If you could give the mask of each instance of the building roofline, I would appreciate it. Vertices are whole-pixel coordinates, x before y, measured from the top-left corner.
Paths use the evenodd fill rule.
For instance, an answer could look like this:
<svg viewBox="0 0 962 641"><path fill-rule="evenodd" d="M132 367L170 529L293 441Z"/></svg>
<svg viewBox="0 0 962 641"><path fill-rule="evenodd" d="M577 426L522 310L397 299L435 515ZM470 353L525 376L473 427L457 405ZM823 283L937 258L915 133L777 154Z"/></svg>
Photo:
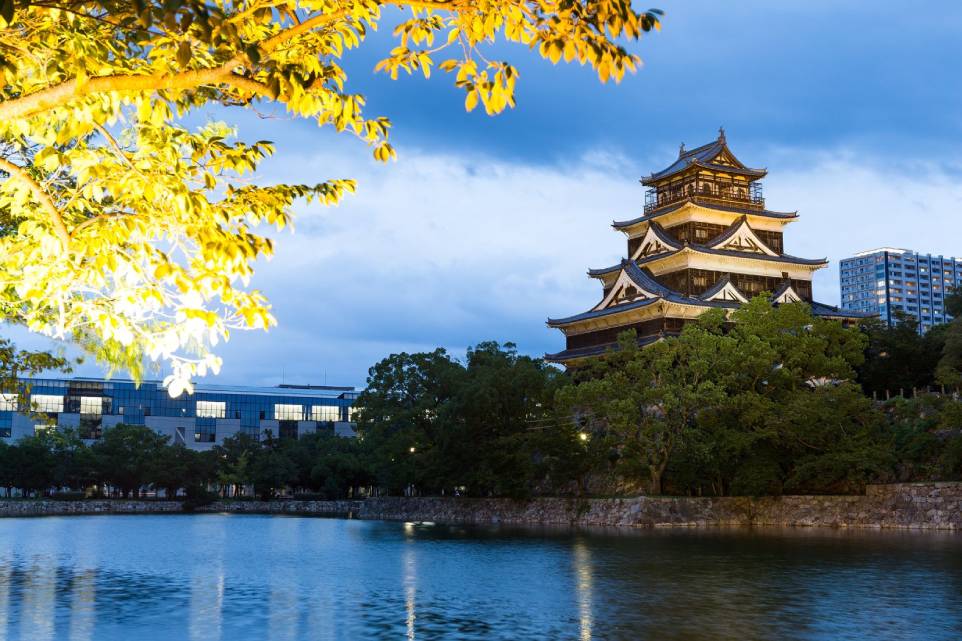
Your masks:
<svg viewBox="0 0 962 641"><path fill-rule="evenodd" d="M910 253L917 253L912 250L900 248L885 247L877 248L876 249L866 250L853 254L853 257L862 257L884 252L901 254Z"/></svg>
<svg viewBox="0 0 962 641"><path fill-rule="evenodd" d="M313 398L338 398L347 393L357 392L356 388L349 386L306 386L286 384L275 386L251 386L195 383L193 396L200 394L218 394L300 397ZM138 383L132 379L118 378L74 377L69 378L36 376L19 379L24 382L37 381L56 381L68 384L72 382L111 384L115 383L136 385ZM145 379L140 382L140 387L148 384L164 390L163 382L155 379Z"/></svg>
<svg viewBox="0 0 962 641"><path fill-rule="evenodd" d="M698 202L695 196L666 205L663 209L632 219L621 221L612 221L612 227L621 230L639 224L651 221L657 218L671 213L689 204L706 209L739 214L784 220L794 220L798 218L798 212L781 212L764 209L755 209L748 207L727 206L713 203Z"/></svg>

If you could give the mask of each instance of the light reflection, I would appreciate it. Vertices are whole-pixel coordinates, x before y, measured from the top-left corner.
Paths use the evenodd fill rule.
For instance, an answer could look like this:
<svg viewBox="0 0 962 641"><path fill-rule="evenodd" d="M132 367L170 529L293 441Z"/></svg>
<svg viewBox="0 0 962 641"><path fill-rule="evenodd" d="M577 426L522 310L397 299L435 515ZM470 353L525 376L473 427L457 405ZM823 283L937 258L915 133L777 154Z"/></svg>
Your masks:
<svg viewBox="0 0 962 641"><path fill-rule="evenodd" d="M268 628L268 640L273 641L298 641L301 637L299 633L299 607L297 583L289 570L272 563L270 573ZM303 544L299 537L300 531L284 519L275 519L270 526L270 539L274 548L273 554L277 554L279 550L299 550Z"/></svg>
<svg viewBox="0 0 962 641"><path fill-rule="evenodd" d="M218 562L213 569L213 575L207 573L212 568L199 568L192 578L191 589L189 629L189 638L198 641L212 641L221 639L222 633L222 611L224 595L224 575L222 565Z"/></svg>
<svg viewBox="0 0 962 641"><path fill-rule="evenodd" d="M189 638L193 641L216 641L222 639L222 632L225 578L223 553L226 537L224 530L224 521L198 521L193 534L197 539L208 539L211 543L211 549L219 551L212 555L203 563L195 563L191 581L190 594L190 606L188 626Z"/></svg>
<svg viewBox="0 0 962 641"><path fill-rule="evenodd" d="M573 556L575 568L577 597L578 603L581 641L590 641L592 637L593 618L592 614L593 598L593 579L590 549L584 540L580 539L575 542Z"/></svg>
<svg viewBox="0 0 962 641"><path fill-rule="evenodd" d="M96 570L88 569L77 572L74 576L71 588L72 599L71 604L70 628L69 641L88 641L92 640L95 618L96 586Z"/></svg>
<svg viewBox="0 0 962 641"><path fill-rule="evenodd" d="M54 609L56 584L55 567L51 565L38 565L33 566L26 570L23 591L21 629L20 638L35 641L49 641L53 639L55 615Z"/></svg>
<svg viewBox="0 0 962 641"><path fill-rule="evenodd" d="M409 533L403 555L403 577L405 597L407 641L415 641L415 637L417 575L416 560L414 548L414 541L409 534L413 531L413 525L405 523L405 530ZM410 531L407 525L411 525Z"/></svg>

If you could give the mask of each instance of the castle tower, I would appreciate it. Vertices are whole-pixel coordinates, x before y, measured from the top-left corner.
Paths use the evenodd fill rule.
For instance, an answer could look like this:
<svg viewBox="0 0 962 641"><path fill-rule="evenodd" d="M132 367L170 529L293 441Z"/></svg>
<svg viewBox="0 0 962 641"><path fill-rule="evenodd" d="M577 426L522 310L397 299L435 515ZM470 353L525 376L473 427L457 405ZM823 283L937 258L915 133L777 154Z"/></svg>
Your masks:
<svg viewBox="0 0 962 641"><path fill-rule="evenodd" d="M602 300L590 310L574 316L548 320L548 326L562 330L566 337L566 350L545 357L568 366L616 346L618 334L630 329L636 330L640 344L649 344L664 336L679 333L684 324L711 308L734 309L762 292L770 292L774 303L806 302L816 315L852 322L860 315L812 301L812 274L828 264L827 259L806 259L784 253L784 227L798 219L797 213L766 210L760 181L768 171L745 166L729 149L723 129L717 139L707 144L687 151L682 144L678 158L668 167L640 180L647 188L644 215L630 220L613 222L613 227L627 236L627 257L617 265L588 271L588 275L602 282Z"/></svg>

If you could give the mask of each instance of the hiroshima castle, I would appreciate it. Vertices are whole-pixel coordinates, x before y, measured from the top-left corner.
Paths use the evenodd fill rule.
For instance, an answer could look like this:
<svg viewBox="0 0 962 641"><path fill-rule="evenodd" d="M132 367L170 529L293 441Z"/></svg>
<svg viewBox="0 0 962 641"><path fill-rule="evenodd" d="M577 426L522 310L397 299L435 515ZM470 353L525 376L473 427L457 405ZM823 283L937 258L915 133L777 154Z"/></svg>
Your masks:
<svg viewBox="0 0 962 641"><path fill-rule="evenodd" d="M828 260L800 258L784 252L783 229L798 218L798 213L766 210L760 181L768 171L744 166L729 149L723 128L717 139L707 144L687 151L682 144L678 157L669 167L640 180L647 190L643 216L613 223L613 227L627 236L627 257L614 266L588 270L588 275L602 282L602 300L586 312L564 318L548 319L548 326L562 330L566 338L566 350L545 357L568 366L616 347L618 334L634 328L642 346L680 332L684 324L711 308L733 309L766 291L774 304L806 302L815 315L853 322L864 315L813 301L812 295L812 273L828 265Z"/></svg>

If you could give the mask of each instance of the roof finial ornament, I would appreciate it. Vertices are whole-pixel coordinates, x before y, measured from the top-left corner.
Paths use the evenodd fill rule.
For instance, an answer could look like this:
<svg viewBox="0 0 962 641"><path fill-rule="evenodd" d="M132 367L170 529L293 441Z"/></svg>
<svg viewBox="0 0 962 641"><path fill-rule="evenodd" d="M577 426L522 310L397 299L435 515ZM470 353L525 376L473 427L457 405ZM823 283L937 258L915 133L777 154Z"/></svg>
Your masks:
<svg viewBox="0 0 962 641"><path fill-rule="evenodd" d="M723 127L719 127L719 133L718 140L721 142L726 142L726 139L724 127L722 126Z"/></svg>
<svg viewBox="0 0 962 641"><path fill-rule="evenodd" d="M681 157L685 152L685 145L683 141L680 145L679 152L679 157Z"/></svg>

